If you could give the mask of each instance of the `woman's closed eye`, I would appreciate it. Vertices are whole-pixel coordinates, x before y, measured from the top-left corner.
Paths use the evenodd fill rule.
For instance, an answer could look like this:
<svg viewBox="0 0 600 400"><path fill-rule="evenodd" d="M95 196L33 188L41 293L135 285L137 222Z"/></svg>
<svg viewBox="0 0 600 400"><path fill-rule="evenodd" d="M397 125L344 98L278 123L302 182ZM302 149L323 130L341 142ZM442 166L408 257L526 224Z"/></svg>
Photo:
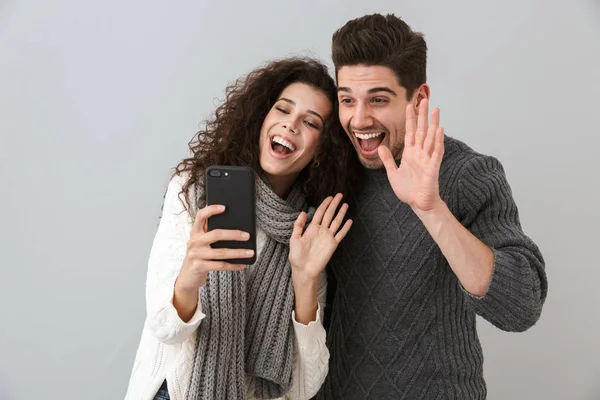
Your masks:
<svg viewBox="0 0 600 400"><path fill-rule="evenodd" d="M314 129L320 129L320 127L319 125L314 123L309 120L304 120L305 124Z"/></svg>

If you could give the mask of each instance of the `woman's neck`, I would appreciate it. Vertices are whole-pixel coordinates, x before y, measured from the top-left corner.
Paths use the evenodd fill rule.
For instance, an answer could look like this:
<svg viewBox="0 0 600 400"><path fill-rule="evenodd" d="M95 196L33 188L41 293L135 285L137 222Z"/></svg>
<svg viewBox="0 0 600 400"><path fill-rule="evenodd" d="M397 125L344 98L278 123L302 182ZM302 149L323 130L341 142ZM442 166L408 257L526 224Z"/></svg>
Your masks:
<svg viewBox="0 0 600 400"><path fill-rule="evenodd" d="M265 174L268 184L269 183L273 190L281 199L285 199L288 195L297 177L297 174L285 176L276 176Z"/></svg>

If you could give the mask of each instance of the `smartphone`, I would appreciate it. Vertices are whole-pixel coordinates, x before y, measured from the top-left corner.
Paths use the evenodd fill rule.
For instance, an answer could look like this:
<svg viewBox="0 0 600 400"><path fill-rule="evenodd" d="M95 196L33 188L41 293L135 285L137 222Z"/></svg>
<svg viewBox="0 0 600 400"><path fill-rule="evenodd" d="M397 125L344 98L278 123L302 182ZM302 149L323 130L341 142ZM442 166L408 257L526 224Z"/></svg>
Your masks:
<svg viewBox="0 0 600 400"><path fill-rule="evenodd" d="M254 250L254 256L249 258L224 260L231 263L252 265L256 260L255 178L253 169L246 167L224 166L209 166L205 172L205 192L207 205L222 205L226 207L223 213L210 217L207 222L209 231L216 229L238 230L250 233L250 238L246 241L220 241L212 244L213 248L249 249Z"/></svg>

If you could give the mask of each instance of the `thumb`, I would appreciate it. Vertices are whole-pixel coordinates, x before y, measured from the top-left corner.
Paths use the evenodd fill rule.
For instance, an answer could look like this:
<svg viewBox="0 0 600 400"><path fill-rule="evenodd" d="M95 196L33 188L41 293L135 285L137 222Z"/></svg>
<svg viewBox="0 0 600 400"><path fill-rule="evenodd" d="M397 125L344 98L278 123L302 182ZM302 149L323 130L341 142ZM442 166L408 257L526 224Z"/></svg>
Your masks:
<svg viewBox="0 0 600 400"><path fill-rule="evenodd" d="M397 167L395 161L391 152L385 145L380 145L378 148L378 154L387 172L388 176L392 173L396 171Z"/></svg>
<svg viewBox="0 0 600 400"><path fill-rule="evenodd" d="M301 212L295 222L294 225L291 237L293 239L298 239L302 237L302 233L306 222L306 218L307 216L305 212Z"/></svg>

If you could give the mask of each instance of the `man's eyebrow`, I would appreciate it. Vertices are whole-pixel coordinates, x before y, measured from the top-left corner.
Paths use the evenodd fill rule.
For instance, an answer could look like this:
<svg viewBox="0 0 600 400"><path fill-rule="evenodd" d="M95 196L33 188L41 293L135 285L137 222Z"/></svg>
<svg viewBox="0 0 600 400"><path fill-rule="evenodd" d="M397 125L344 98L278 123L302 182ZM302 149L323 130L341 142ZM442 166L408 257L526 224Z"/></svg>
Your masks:
<svg viewBox="0 0 600 400"><path fill-rule="evenodd" d="M390 94L394 96L397 96L397 93L390 88L388 87L376 87L368 90L368 94L372 94L380 92L385 92Z"/></svg>
<svg viewBox="0 0 600 400"><path fill-rule="evenodd" d="M368 94L372 94L381 92L385 92L397 97L397 93L393 90L388 87L383 86L381 87L376 87L372 88L367 91ZM347 87L338 87L337 91L339 92L352 93L351 89Z"/></svg>

